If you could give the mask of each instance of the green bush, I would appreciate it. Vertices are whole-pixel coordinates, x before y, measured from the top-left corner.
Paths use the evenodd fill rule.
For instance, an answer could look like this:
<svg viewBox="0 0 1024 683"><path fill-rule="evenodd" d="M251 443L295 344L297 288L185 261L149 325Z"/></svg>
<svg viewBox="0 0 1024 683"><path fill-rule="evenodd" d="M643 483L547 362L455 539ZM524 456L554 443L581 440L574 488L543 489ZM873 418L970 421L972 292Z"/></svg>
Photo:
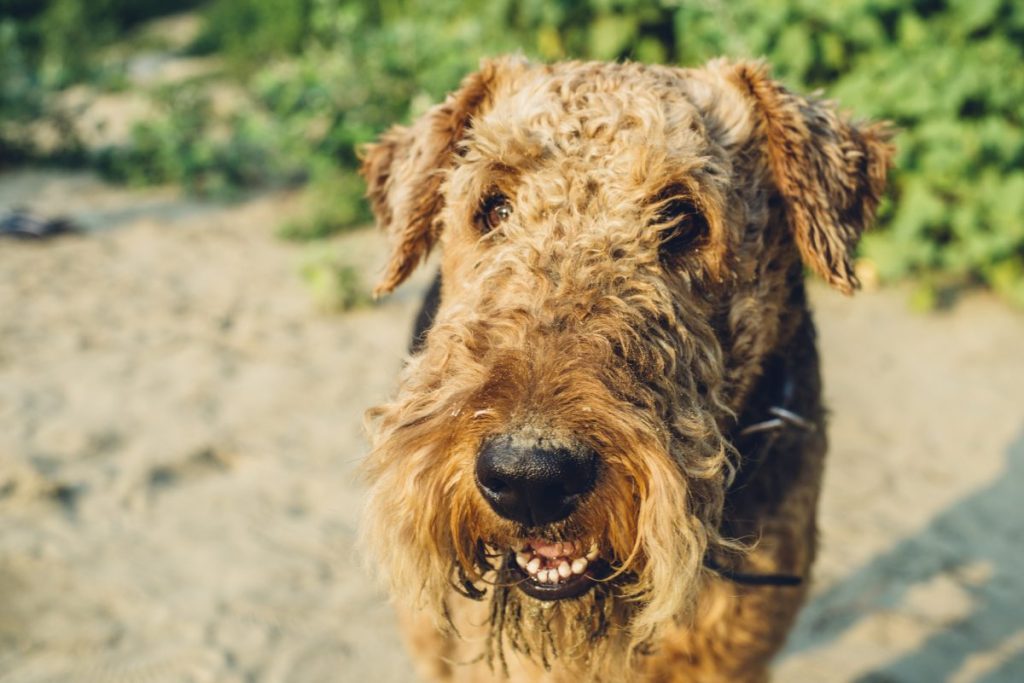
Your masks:
<svg viewBox="0 0 1024 683"><path fill-rule="evenodd" d="M343 312L367 306L373 301L358 269L330 248L314 248L307 251L300 268L300 274L317 307L324 312Z"/></svg>
<svg viewBox="0 0 1024 683"><path fill-rule="evenodd" d="M1 19L0 24L0 115L5 119L25 120L38 115L42 109L41 95L32 82L31 73L23 47L19 38L19 24L9 19ZM17 137L0 134L0 160L20 157L29 152Z"/></svg>
<svg viewBox="0 0 1024 683"><path fill-rule="evenodd" d="M16 25L17 49L27 60L19 69L23 74L49 87L60 87L92 76L96 65L92 58L97 50L123 35L125 31L153 17L182 11L196 6L202 0L0 0L0 18L4 23Z"/></svg>
<svg viewBox="0 0 1024 683"><path fill-rule="evenodd" d="M52 105L52 95L62 88L85 81L101 84L105 87L121 83L120 76L98 57L102 50L144 21L161 15L194 8L202 0L0 0L0 164L48 156L62 162L82 160L83 153L73 135L68 135L70 127L66 112L56 111ZM40 153L24 135L23 122L48 118L64 137L64 148Z"/></svg>
<svg viewBox="0 0 1024 683"><path fill-rule="evenodd" d="M259 66L268 58L283 53L296 53L303 45L309 31L312 0L215 0L204 10L206 26L193 49L201 53L219 53L225 55L237 70L243 73L250 72Z"/></svg>
<svg viewBox="0 0 1024 683"><path fill-rule="evenodd" d="M139 185L166 183L179 183L199 195L231 197L243 189L295 182L304 178L305 159L294 158L278 143L278 127L256 112L240 110L221 122L212 113L213 108L208 92L199 85L168 88L157 99L164 113L151 121L142 122L133 128L130 145L100 150L95 157L96 165L112 179Z"/></svg>

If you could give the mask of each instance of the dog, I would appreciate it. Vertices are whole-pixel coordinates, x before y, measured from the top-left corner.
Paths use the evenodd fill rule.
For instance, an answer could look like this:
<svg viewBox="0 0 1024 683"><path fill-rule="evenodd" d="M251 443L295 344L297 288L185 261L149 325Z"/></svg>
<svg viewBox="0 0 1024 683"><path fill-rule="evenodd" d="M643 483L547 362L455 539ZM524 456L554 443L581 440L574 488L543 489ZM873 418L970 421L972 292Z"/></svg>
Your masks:
<svg viewBox="0 0 1024 683"><path fill-rule="evenodd" d="M436 246L441 251L439 280L418 319L413 346L394 399L367 412L372 447L364 467L369 490L362 540L389 586L420 676L427 680L763 682L805 596L816 545L815 517L827 440L815 332L804 290L805 267L847 295L859 287L852 259L860 235L873 221L894 151L888 126L851 121L828 102L795 94L774 80L764 62L716 60L694 69L626 63L569 62L546 65L512 57L486 61L456 91L408 127L395 126L362 150L362 172L377 222L389 237L391 253L376 294L392 292Z"/></svg>

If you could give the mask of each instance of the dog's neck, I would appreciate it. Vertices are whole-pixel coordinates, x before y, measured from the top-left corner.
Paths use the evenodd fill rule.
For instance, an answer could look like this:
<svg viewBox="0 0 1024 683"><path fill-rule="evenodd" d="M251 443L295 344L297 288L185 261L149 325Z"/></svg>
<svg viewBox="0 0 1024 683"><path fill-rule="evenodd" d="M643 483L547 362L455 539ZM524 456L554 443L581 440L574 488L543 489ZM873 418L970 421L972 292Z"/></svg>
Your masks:
<svg viewBox="0 0 1024 683"><path fill-rule="evenodd" d="M728 439L739 453L738 472L727 492L723 527L735 537L757 531L743 528L737 521L756 509L776 507L788 488L788 483L798 477L801 465L794 454L802 452L800 445L807 438L824 438L824 410L821 400L821 382L814 324L806 303L802 282L793 290L780 331L780 342L762 361L760 375L745 399L738 418L728 431Z"/></svg>
<svg viewBox="0 0 1024 683"><path fill-rule="evenodd" d="M738 420L730 431L729 439L740 455L738 471L729 490L736 491L750 483L781 436L790 430L811 432L817 429L816 415L817 392L811 387L801 386L809 381L817 387L818 377L808 377L804 368L809 361L816 369L817 363L814 340L815 332L812 320L803 298L803 284L799 285L798 302L791 302L790 314L783 329L783 341L763 360L760 375L747 398Z"/></svg>
<svg viewBox="0 0 1024 683"><path fill-rule="evenodd" d="M750 521L760 519L760 515L779 506L793 483L799 478L804 464L799 459L802 439L823 438L824 424L814 327L801 282L790 300L789 315L784 316L783 341L763 360L760 375L747 397L739 418L729 432L729 439L738 452L737 472L726 492L721 529L723 537L743 539L757 538L761 532ZM804 577L797 574L744 572L737 558L718 558L709 553L705 558L706 566L728 580L750 586L799 587L804 583Z"/></svg>

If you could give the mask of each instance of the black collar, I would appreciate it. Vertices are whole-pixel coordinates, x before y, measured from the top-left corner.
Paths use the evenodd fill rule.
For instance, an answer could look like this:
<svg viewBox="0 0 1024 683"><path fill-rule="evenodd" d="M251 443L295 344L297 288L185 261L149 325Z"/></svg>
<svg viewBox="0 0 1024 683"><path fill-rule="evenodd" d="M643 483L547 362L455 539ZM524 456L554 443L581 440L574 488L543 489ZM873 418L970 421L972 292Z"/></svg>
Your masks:
<svg viewBox="0 0 1024 683"><path fill-rule="evenodd" d="M796 412L797 383L787 358L780 355L774 355L764 363L764 371L753 392L754 399L744 411L734 432L733 443L740 455L738 470L728 490L732 492L742 489L751 482L764 463L778 439L785 431L794 429L812 433L816 428L814 423Z"/></svg>
<svg viewBox="0 0 1024 683"><path fill-rule="evenodd" d="M798 575L778 574L754 574L731 571L720 566L709 554L704 557L704 566L713 571L723 578L739 584L753 586L794 587L802 585L804 579Z"/></svg>
<svg viewBox="0 0 1024 683"><path fill-rule="evenodd" d="M785 357L776 355L769 360L753 394L766 397L758 400L754 406L745 411L735 432L734 445L740 454L738 470L728 489L730 493L740 490L749 484L763 465L780 435L785 431L795 429L810 432L816 429L816 425L793 410L796 391L796 381ZM710 554L705 556L704 565L724 578L742 585L794 587L803 584L803 578L795 575L779 574L752 574L732 571L723 567Z"/></svg>

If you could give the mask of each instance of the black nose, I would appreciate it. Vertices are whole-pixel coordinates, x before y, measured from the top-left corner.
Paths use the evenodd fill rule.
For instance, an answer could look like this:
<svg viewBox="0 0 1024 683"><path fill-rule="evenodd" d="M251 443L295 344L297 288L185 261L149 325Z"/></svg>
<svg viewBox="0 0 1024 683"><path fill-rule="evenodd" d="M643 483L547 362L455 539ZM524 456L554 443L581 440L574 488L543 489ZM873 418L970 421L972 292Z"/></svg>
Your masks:
<svg viewBox="0 0 1024 683"><path fill-rule="evenodd" d="M593 489L596 479L596 453L584 448L566 448L540 444L535 440L503 436L486 441L478 456L476 466L477 483L481 493L496 513L507 519L529 526L538 526L562 520L571 514L584 494Z"/></svg>

